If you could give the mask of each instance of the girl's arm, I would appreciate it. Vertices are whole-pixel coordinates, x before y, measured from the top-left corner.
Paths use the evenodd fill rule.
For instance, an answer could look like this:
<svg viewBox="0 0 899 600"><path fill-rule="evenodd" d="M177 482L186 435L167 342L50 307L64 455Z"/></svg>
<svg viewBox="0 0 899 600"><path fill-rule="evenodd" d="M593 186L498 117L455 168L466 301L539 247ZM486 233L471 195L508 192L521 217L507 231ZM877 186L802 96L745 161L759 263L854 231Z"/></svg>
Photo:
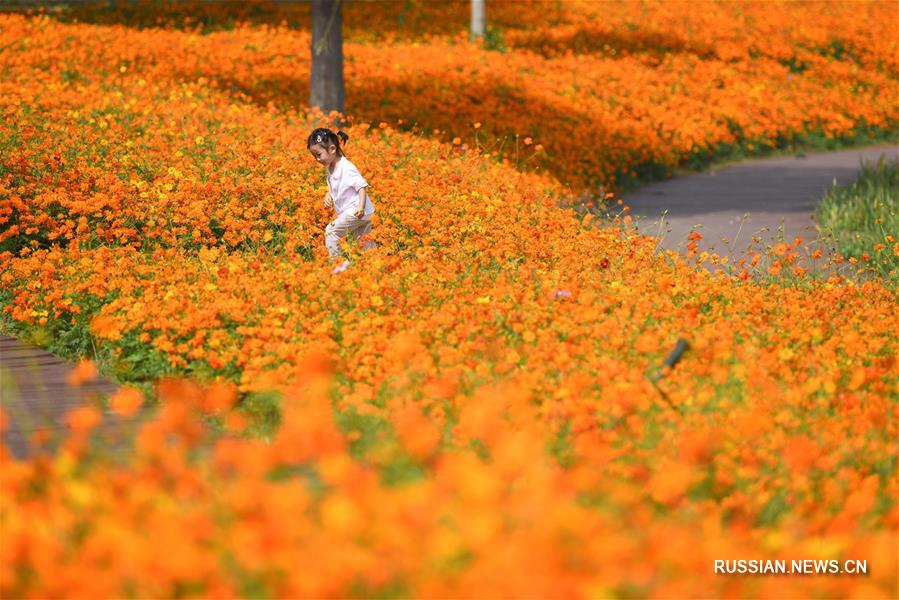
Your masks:
<svg viewBox="0 0 899 600"><path fill-rule="evenodd" d="M332 203L333 201L330 194L330 191L326 191L323 199L324 207L327 209L332 207Z"/></svg>
<svg viewBox="0 0 899 600"><path fill-rule="evenodd" d="M356 213L357 218L361 218L364 214L365 205L367 197L366 192L366 187L361 187L358 192L359 201Z"/></svg>

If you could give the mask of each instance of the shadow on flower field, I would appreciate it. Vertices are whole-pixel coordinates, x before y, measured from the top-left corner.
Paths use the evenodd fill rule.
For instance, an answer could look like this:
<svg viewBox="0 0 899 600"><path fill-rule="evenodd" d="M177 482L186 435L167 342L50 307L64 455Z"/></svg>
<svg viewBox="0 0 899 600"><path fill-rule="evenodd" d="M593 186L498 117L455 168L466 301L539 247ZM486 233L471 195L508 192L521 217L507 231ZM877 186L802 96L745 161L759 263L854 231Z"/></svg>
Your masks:
<svg viewBox="0 0 899 600"><path fill-rule="evenodd" d="M427 3L407 2L398 15L389 3L355 3L346 8L348 112L360 119L440 132L474 146L473 123L481 123L480 140L507 139L499 154L517 159L511 139L529 137L547 150L526 164L527 169L544 169L579 192L667 177L678 167L701 167L720 159L724 147L730 157L753 156L796 147L834 147L890 137L896 129L897 59L890 49L887 5L869 2L854 8L834 3L816 15L816 27L796 27L806 19L803 7L786 3L748 4L737 12L710 3L704 11L690 11L686 3L596 5L592 2L559 3L495 2L491 14L508 48L500 51L470 43L452 31L464 31L468 6L463 2ZM144 60L158 67L160 77L179 76L226 80L254 98L284 107L301 107L308 94L308 7L257 2L232 10L227 2L195 7L196 15L186 17L174 4L160 3L141 9L125 4L121 12L93 9L87 4L68 18L105 23L131 22L144 28L121 33L132 40L120 54L122 60ZM546 22L546 27L525 27L521 24Z"/></svg>

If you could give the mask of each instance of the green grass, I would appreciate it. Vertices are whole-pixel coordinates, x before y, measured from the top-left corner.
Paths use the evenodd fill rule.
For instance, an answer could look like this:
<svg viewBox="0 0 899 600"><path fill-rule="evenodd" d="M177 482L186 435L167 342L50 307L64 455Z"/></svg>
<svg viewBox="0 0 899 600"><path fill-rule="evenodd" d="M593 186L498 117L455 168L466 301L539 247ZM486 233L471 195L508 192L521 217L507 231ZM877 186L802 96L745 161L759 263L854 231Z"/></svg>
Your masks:
<svg viewBox="0 0 899 600"><path fill-rule="evenodd" d="M899 282L899 257L894 254L894 246L899 240L899 160L881 157L877 164L863 162L861 176L849 186L834 186L825 196L816 208L816 219L821 236L832 237L838 249L844 256L853 257L866 263L883 276L895 282Z"/></svg>

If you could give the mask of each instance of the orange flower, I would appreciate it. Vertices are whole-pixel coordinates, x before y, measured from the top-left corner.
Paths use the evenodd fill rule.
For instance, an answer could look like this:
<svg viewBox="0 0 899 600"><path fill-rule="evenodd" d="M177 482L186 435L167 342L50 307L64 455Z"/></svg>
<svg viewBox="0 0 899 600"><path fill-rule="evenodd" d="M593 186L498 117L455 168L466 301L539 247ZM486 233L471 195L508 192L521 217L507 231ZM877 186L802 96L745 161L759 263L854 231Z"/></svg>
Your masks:
<svg viewBox="0 0 899 600"><path fill-rule="evenodd" d="M69 373L67 377L67 383L72 386L79 386L84 384L97 378L98 373L95 365L92 360L82 359L76 365Z"/></svg>
<svg viewBox="0 0 899 600"><path fill-rule="evenodd" d="M86 433L98 426L102 421L102 414L96 407L90 406L79 406L68 412L65 417L66 423L70 429L77 433Z"/></svg>
<svg viewBox="0 0 899 600"><path fill-rule="evenodd" d="M648 484L648 489L652 498L657 502L665 504L672 504L683 496L691 485L697 481L699 475L691 465L667 459L660 462Z"/></svg>
<svg viewBox="0 0 899 600"><path fill-rule="evenodd" d="M114 413L126 418L134 415L140 408L143 403L143 393L137 388L126 386L116 391L110 398L110 408Z"/></svg>
<svg viewBox="0 0 899 600"><path fill-rule="evenodd" d="M789 250L789 246L783 243L778 242L773 246L772 250L777 256L782 256Z"/></svg>
<svg viewBox="0 0 899 600"><path fill-rule="evenodd" d="M228 382L217 382L209 386L210 387L205 390L202 403L204 410L212 414L222 414L231 408L236 400L237 396L236 386Z"/></svg>
<svg viewBox="0 0 899 600"><path fill-rule="evenodd" d="M441 441L442 433L438 427L422 414L420 408L411 403L398 411L392 420L396 428L397 435L405 447L420 460L426 460L431 456Z"/></svg>

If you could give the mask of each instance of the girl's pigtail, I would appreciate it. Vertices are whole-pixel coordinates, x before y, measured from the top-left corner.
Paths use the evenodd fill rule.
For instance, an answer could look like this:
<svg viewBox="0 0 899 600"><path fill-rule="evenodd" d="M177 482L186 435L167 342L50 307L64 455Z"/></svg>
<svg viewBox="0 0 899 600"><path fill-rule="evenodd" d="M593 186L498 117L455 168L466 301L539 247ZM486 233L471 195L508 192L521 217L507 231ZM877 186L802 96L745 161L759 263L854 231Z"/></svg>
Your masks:
<svg viewBox="0 0 899 600"><path fill-rule="evenodd" d="M340 138L343 144L347 143L349 137L346 133L341 130L339 131L338 131L336 135Z"/></svg>

